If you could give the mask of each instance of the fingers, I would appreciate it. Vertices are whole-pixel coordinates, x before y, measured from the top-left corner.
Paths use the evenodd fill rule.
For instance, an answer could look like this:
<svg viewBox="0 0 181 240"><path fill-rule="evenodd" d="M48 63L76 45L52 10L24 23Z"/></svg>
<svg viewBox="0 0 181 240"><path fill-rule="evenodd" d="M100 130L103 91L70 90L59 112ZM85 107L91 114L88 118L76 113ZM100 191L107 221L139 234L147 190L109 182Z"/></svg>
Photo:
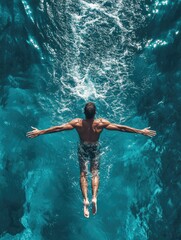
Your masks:
<svg viewBox="0 0 181 240"><path fill-rule="evenodd" d="M33 138L37 136L38 134L37 133L38 129L32 126L31 127L33 130L26 133L26 137L31 138Z"/></svg>
<svg viewBox="0 0 181 240"><path fill-rule="evenodd" d="M31 138L35 137L34 134L30 133L28 133L27 132L26 137Z"/></svg>
<svg viewBox="0 0 181 240"><path fill-rule="evenodd" d="M28 136L32 135L32 132L28 132L27 131L26 136Z"/></svg>
<svg viewBox="0 0 181 240"><path fill-rule="evenodd" d="M32 131L26 133L26 137L31 138L32 138L36 137L36 134Z"/></svg>
<svg viewBox="0 0 181 240"><path fill-rule="evenodd" d="M151 128L149 127L145 128L143 131L144 133L143 134L150 137L154 137L156 135L156 131L152 130L148 130Z"/></svg>
<svg viewBox="0 0 181 240"><path fill-rule="evenodd" d="M147 135L151 137L154 137L156 135L156 131L150 130L149 129L149 133Z"/></svg>

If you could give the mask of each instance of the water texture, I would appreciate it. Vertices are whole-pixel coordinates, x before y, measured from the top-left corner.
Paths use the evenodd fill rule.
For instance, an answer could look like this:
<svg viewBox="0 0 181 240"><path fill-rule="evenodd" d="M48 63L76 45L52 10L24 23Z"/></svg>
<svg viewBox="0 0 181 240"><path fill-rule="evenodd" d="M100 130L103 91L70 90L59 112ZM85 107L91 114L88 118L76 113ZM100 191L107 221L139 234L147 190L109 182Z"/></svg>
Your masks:
<svg viewBox="0 0 181 240"><path fill-rule="evenodd" d="M0 131L0 206L1 210L0 229L0 240L84 240L181 240L181 234L181 127L181 28L181 1L162 0L77 0L0 0ZM88 101L96 102L97 109L97 117L104 117L111 121L139 128L150 126L157 131L157 136L152 139L139 135L116 132L103 132L101 138L102 153L100 175L100 186L98 198L98 214L87 219L83 218L81 193L79 187L79 168L77 160L77 148L78 138L75 131L63 132L31 139L26 138L26 132L33 126L41 129L60 124L77 117L83 117L83 106ZM91 189L88 196L91 197Z"/></svg>

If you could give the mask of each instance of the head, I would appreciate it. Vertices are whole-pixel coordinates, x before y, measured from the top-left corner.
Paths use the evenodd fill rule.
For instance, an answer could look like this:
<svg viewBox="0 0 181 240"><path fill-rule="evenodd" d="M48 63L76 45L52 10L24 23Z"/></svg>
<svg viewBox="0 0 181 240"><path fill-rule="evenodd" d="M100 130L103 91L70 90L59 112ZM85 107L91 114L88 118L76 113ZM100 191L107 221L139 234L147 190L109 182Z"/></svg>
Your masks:
<svg viewBox="0 0 181 240"><path fill-rule="evenodd" d="M86 117L86 119L90 119L94 118L94 117L96 113L96 107L94 103L90 102L86 104L84 108L84 113Z"/></svg>

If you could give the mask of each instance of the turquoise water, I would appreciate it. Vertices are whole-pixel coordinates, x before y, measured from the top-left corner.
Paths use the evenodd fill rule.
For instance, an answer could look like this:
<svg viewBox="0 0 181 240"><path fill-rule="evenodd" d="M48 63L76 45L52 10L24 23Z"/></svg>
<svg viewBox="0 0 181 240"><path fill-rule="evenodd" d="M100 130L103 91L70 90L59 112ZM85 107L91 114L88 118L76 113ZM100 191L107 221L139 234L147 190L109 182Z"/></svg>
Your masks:
<svg viewBox="0 0 181 240"><path fill-rule="evenodd" d="M100 0L96 1L86 0L73 1L43 0L9 0L0 2L0 77L1 81L0 90L1 139L0 152L0 204L1 208L0 235L2 240L84 240L181 240L181 182L180 178L181 168L181 149L180 145L181 119L181 99L180 95L181 83L181 36L180 31L181 1L161 0L132 0L112 1ZM41 129L60 124L77 117L83 117L83 106L88 101L96 102L97 109L97 117L104 117L111 121L139 128L150 126L157 131L157 136L152 139L138 135L116 132L103 132L101 138L102 153L100 175L100 187L98 197L98 214L87 219L83 218L82 198L79 186L79 168L77 160L77 148L78 138L75 131L64 132L31 139L26 138L26 132L33 126ZM90 180L89 175L89 197L91 197Z"/></svg>

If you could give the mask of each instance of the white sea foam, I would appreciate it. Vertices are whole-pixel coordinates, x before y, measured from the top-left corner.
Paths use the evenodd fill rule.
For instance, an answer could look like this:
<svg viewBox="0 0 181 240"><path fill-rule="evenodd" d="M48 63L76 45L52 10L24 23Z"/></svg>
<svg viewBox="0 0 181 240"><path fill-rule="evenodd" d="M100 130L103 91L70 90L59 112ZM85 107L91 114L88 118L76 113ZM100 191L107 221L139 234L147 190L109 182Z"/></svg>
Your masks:
<svg viewBox="0 0 181 240"><path fill-rule="evenodd" d="M24 8L26 12L26 13L33 23L34 23L34 18L30 5L26 2L28 1L22 0L23 6L24 4Z"/></svg>

